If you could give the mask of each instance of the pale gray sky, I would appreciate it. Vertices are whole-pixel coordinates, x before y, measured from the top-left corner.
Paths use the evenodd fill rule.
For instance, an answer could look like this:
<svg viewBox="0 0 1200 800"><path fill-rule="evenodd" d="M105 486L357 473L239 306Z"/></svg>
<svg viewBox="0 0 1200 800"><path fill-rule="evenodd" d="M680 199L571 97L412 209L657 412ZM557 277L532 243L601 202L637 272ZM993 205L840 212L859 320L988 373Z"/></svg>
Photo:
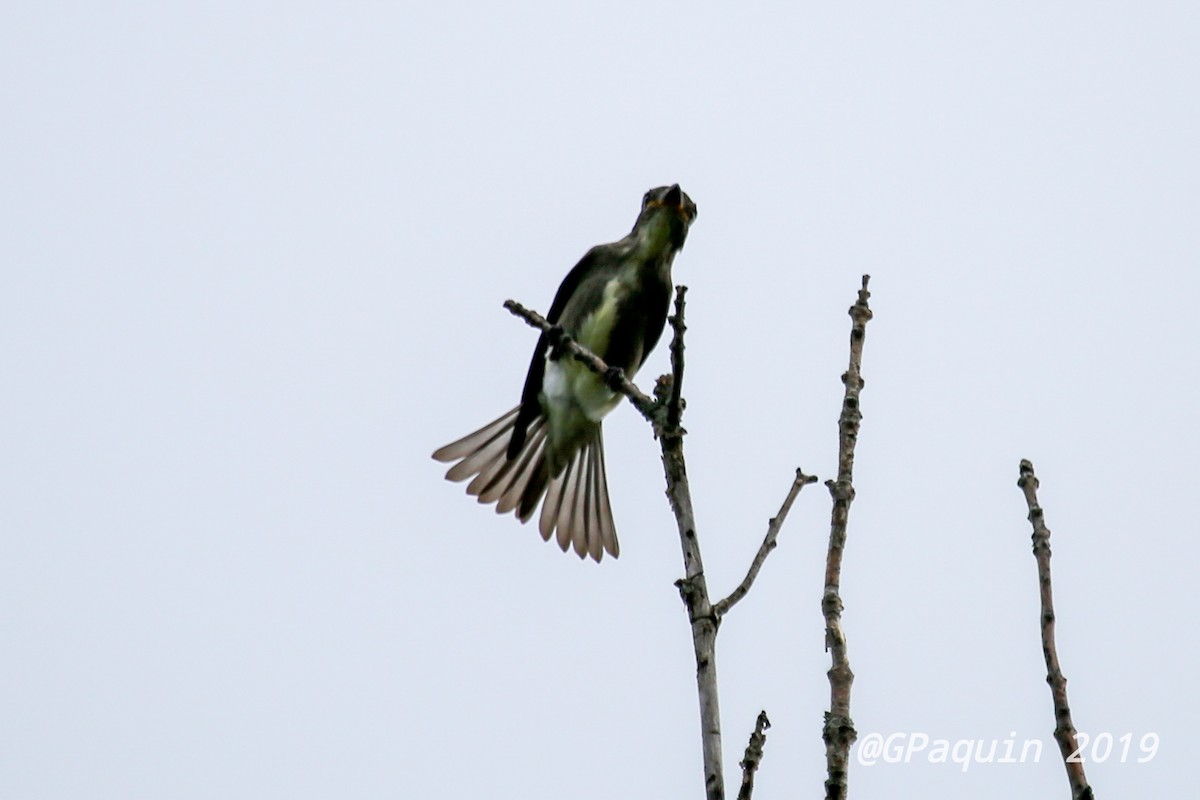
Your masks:
<svg viewBox="0 0 1200 800"><path fill-rule="evenodd" d="M1059 648L1079 729L1133 738L1134 752L1087 768L1102 797L1160 797L1189 780L1196 717L1197 405L1195 301L1200 202L1200 14L1192 4L998 3L465 3L21 5L0 12L0 181L0 454L0 796L5 798L700 797L700 753L690 637L673 582L682 569L654 441L627 406L606 421L610 488L623 551L618 562L582 563L448 485L428 453L514 405L535 334L500 308L510 296L544 312L561 278L590 245L625 234L647 187L679 181L700 208L675 278L689 285L688 457L710 587L722 595L740 579L797 466L832 477L851 303L862 272L873 274L857 484L843 584L859 733L923 732L932 738L1043 739L1040 764L853 766L853 797L1066 797L1038 635L1036 576L1016 467L1023 456L1036 463L1053 540ZM819 796L824 773L820 723L829 698L819 601L830 502L820 487L804 492L752 595L725 620L718 649L729 783L758 709L773 721L756 797ZM1162 740L1153 761L1133 764L1145 733ZM640 376L645 388L666 366L665 347Z"/></svg>

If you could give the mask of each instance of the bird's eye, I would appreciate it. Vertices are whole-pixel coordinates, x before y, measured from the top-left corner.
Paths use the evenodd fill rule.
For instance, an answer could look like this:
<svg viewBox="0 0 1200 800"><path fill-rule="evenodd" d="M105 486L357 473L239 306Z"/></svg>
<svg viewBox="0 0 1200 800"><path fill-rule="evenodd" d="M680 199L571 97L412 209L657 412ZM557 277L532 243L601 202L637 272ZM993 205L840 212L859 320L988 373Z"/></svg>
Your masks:
<svg viewBox="0 0 1200 800"><path fill-rule="evenodd" d="M647 206L651 201L654 198L655 192L653 189L646 192L643 198L643 207Z"/></svg>

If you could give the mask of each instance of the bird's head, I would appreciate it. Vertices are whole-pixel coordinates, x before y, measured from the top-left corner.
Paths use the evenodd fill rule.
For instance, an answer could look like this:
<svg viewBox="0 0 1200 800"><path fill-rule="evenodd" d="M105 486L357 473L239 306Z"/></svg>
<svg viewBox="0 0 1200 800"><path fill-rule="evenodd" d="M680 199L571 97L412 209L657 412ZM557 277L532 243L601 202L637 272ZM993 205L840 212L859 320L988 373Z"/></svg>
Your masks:
<svg viewBox="0 0 1200 800"><path fill-rule="evenodd" d="M678 184L651 189L644 196L641 211L632 232L642 248L656 251L665 249L673 252L682 248L690 225L697 216L697 206Z"/></svg>

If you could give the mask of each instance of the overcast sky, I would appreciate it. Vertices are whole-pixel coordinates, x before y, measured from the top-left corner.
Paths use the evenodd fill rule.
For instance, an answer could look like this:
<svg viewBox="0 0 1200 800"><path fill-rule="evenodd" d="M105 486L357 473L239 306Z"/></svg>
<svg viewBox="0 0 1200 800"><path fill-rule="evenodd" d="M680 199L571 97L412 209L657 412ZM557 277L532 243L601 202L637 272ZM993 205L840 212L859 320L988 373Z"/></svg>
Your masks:
<svg viewBox="0 0 1200 800"><path fill-rule="evenodd" d="M861 435L843 589L858 733L1045 743L1039 764L853 764L851 797L1068 797L1039 641L1037 583L1017 465L1033 459L1052 536L1059 648L1077 728L1118 740L1105 763L1086 766L1099 797L1163 797L1191 780L1197 701L1197 427L1200 14L1191 3L552 3L10 4L0 15L0 650L0 798L698 798L702 791L693 655L675 582L683 570L654 440L628 405L605 421L609 481L622 556L596 566L542 542L535 529L476 505L428 454L516 404L535 334L500 307L510 297L545 312L562 276L590 246L626 234L646 188L678 181L700 207L674 278L689 286L686 451L710 589L723 596L740 580L797 467L832 478L852 304L862 273L872 274ZM759 709L773 719L756 798L822 796L822 713L829 703L820 605L830 501L820 484L804 491L752 594L723 622L718 654L728 785ZM638 378L646 390L668 362L664 346ZM1153 760L1136 764L1144 734L1161 741Z"/></svg>

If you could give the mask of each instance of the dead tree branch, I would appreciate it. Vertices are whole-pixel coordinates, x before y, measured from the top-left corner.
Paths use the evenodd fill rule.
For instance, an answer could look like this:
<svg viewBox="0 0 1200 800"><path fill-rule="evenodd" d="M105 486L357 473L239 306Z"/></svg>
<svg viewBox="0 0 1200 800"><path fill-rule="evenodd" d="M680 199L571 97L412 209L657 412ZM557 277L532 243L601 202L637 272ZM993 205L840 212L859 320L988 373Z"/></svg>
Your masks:
<svg viewBox="0 0 1200 800"><path fill-rule="evenodd" d="M776 546L778 534L795 499L803 486L817 480L799 470L779 513L770 522L766 536L743 582L727 597L714 606L710 600L698 540L683 450L682 412L686 405L683 395L686 286L676 286L674 312L669 318L673 333L670 349L672 372L657 379L653 400L641 392L620 370L613 369L538 314L509 299L503 307L541 331L548 343L560 352L567 353L606 379L609 388L626 396L651 425L660 443L668 497L679 530L685 575L675 583L687 610L696 661L706 799L725 800L715 643L721 616L748 593L768 555ZM768 719L761 713L743 763L743 784L739 797L749 798L753 785L753 774L760 764Z"/></svg>
<svg viewBox="0 0 1200 800"><path fill-rule="evenodd" d="M576 342L557 326L552 324L539 314L510 299L504 302L504 308L539 330L550 339L553 345L587 366L598 375L605 377L610 389L626 396L638 411L652 424L658 425L659 405L644 393L624 375L622 370L609 367L603 360Z"/></svg>
<svg viewBox="0 0 1200 800"><path fill-rule="evenodd" d="M791 488L780 509L779 513L769 521L767 533L754 558L744 579L729 595L714 605L714 612L719 619L747 594L757 577L760 570L770 552L776 548L778 535L796 498L804 486L817 481L817 477L804 474L802 470L798 468Z"/></svg>
<svg viewBox="0 0 1200 800"><path fill-rule="evenodd" d="M1040 591L1042 647L1048 672L1047 681L1051 689L1056 724L1054 735L1063 757L1074 800L1092 800L1094 794L1086 778L1082 760L1070 760L1070 756L1078 750L1076 731L1071 718L1066 689L1067 680L1061 671L1055 643L1055 615L1053 603L1050 563L1051 554L1049 529L1045 526L1043 510L1038 502L1037 493L1039 483L1030 460L1021 460L1018 486L1022 489L1028 508L1028 518L1032 525L1032 547L1037 563Z"/></svg>
<svg viewBox="0 0 1200 800"><path fill-rule="evenodd" d="M754 777L762 758L766 737L765 731L770 728L770 722L765 711L760 711L757 718L755 728L750 737L743 759L740 763L743 773L741 786L736 800L751 800L754 784Z"/></svg>
<svg viewBox="0 0 1200 800"><path fill-rule="evenodd" d="M825 482L833 498L833 504L822 609L826 624L826 648L831 654L832 666L828 673L831 690L831 706L825 717L823 732L827 763L826 800L842 800L846 797L849 751L857 736L850 714L850 695L854 677L848 659L845 636L841 626L840 571L845 544L849 510L855 494L852 480L855 449L861 418L859 398L864 382L861 376L861 362L867 322L873 317L868 302L870 294L868 290L869 275L864 275L857 301L849 310L852 321L849 368L842 378L846 390L839 420L839 459L837 480Z"/></svg>
<svg viewBox="0 0 1200 800"><path fill-rule="evenodd" d="M707 800L724 800L721 732L715 654L715 642L719 621L711 606L698 540L683 450L684 430L680 424L684 403L681 390L684 366L684 318L686 287L680 285L676 290L674 314L669 319L674 334L670 348L672 373L659 379L655 393L656 397L666 408L666 423L659 436L667 488L666 493L677 521L686 576L676 583L688 613L697 668L696 676L700 708L703 764Z"/></svg>

